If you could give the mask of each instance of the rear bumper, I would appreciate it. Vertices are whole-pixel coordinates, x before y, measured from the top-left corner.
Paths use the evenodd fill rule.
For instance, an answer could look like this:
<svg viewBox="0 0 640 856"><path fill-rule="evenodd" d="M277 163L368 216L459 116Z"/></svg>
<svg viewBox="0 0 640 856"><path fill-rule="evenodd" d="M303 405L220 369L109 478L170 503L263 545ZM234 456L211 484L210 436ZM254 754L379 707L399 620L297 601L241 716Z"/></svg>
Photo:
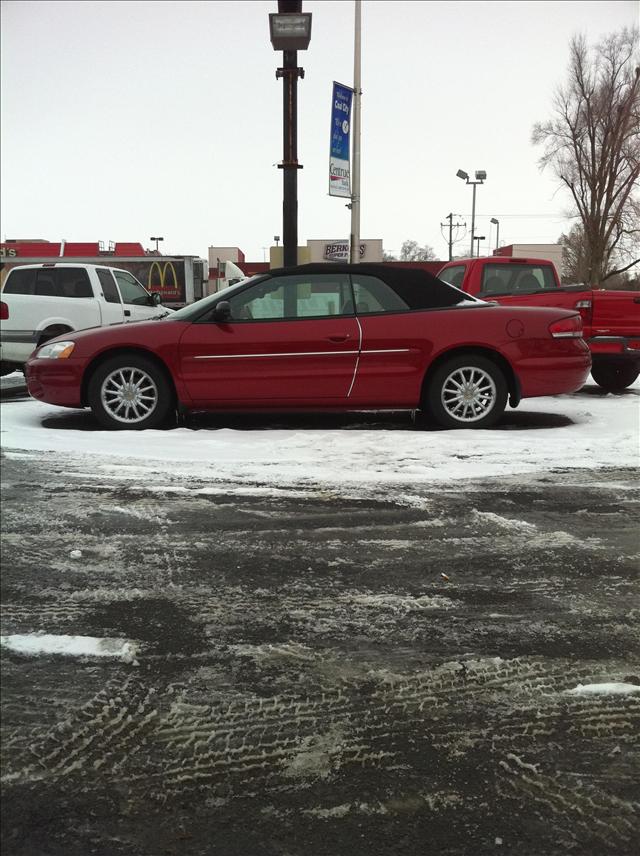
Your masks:
<svg viewBox="0 0 640 856"><path fill-rule="evenodd" d="M564 394L575 392L584 386L590 374L592 363L591 353L582 338L574 339L555 340L546 343L546 354L541 357L539 348L534 355L522 355L515 366L521 386L522 398Z"/></svg>
<svg viewBox="0 0 640 856"><path fill-rule="evenodd" d="M31 396L47 403L68 407L81 407L81 387L84 365L84 361L72 360L33 359L26 364L25 373L28 390Z"/></svg>
<svg viewBox="0 0 640 856"><path fill-rule="evenodd" d="M594 359L601 356L613 356L625 359L634 359L640 362L640 336L633 335L631 336L598 336L588 339L587 343Z"/></svg>

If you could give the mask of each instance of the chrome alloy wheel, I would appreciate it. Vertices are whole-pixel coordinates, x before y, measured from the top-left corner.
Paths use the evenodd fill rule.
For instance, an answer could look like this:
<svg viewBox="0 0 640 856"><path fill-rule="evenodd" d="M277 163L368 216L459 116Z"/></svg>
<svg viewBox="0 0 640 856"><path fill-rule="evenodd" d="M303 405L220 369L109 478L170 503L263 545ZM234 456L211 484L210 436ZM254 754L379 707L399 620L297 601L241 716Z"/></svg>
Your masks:
<svg viewBox="0 0 640 856"><path fill-rule="evenodd" d="M473 423L485 417L493 408L497 399L497 390L495 382L489 374L476 366L463 366L456 369L449 374L442 385L441 392L441 403L447 413L456 421Z"/></svg>
<svg viewBox="0 0 640 856"><path fill-rule="evenodd" d="M158 389L155 382L147 372L135 367L123 367L115 370L106 376L100 390L101 402L106 412L114 419L125 424L135 424L147 418L156 409L158 402Z"/></svg>

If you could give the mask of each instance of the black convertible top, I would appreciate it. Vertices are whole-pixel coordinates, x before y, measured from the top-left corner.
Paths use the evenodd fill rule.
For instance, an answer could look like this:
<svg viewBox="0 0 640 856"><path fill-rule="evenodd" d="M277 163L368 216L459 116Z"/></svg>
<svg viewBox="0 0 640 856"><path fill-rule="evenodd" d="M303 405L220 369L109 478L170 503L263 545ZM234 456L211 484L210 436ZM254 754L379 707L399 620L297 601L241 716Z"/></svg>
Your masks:
<svg viewBox="0 0 640 856"><path fill-rule="evenodd" d="M269 276L275 276L297 274L356 273L378 277L392 286L397 283L407 285L415 284L423 287L429 285L442 285L442 281L430 273L420 268L401 267L380 263L359 263L355 264L347 263L327 262L323 263L314 263L269 270L264 273Z"/></svg>

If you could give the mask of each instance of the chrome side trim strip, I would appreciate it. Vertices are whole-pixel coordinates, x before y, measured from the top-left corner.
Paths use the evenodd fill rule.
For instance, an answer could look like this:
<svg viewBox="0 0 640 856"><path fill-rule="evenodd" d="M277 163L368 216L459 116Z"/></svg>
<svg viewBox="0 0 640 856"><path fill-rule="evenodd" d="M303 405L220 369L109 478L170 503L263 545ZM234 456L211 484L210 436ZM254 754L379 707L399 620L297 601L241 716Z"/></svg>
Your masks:
<svg viewBox="0 0 640 856"><path fill-rule="evenodd" d="M363 350L359 353L364 354L374 354L397 353L410 353L412 349L406 348L402 349L371 349Z"/></svg>
<svg viewBox="0 0 640 856"><path fill-rule="evenodd" d="M410 353L412 349L380 349L356 350L334 351L312 352L292 352L272 353L220 355L199 355L192 358L198 360L223 359L235 359L256 358L279 357L310 356L325 356L348 355L386 354L397 353Z"/></svg>
<svg viewBox="0 0 640 856"><path fill-rule="evenodd" d="M234 359L278 357L313 356L325 356L348 355L358 354L358 350L346 350L342 351L304 352L261 353L253 354L205 355L194 356L193 359L199 360L222 359Z"/></svg>

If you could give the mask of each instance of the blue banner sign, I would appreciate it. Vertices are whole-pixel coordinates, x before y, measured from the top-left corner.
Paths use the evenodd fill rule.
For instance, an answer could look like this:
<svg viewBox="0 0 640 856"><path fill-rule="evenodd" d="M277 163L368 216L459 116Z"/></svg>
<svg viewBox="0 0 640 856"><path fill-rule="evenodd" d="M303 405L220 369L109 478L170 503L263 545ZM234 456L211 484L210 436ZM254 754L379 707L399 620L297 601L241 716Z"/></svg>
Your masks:
<svg viewBox="0 0 640 856"><path fill-rule="evenodd" d="M344 197L351 197L350 178L350 144L351 114L353 89L334 81L333 86L331 118L330 160L329 195Z"/></svg>

